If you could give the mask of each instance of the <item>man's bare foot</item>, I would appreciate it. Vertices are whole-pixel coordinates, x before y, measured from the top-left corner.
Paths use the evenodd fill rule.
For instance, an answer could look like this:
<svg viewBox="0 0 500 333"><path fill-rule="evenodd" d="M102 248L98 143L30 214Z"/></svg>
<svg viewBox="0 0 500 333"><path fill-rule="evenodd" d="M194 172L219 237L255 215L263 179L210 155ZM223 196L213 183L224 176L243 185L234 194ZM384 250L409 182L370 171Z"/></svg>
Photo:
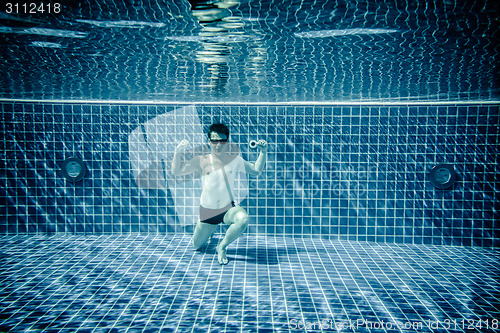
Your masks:
<svg viewBox="0 0 500 333"><path fill-rule="evenodd" d="M218 260L221 265L225 265L228 264L228 260L226 254L226 250L221 248L220 248L219 244L216 248L216 250L218 254Z"/></svg>

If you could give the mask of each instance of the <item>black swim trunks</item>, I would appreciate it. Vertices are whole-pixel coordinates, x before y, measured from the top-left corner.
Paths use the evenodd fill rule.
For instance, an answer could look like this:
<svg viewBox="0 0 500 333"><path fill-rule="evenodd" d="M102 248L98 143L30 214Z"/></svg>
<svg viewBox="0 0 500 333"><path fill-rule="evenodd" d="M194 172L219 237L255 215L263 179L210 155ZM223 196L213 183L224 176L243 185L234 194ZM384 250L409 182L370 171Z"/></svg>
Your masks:
<svg viewBox="0 0 500 333"><path fill-rule="evenodd" d="M222 223L224 217L228 210L235 206L234 202L231 202L231 203L224 207L219 209L212 209L206 208L200 205L200 221L204 223L212 224L216 225Z"/></svg>

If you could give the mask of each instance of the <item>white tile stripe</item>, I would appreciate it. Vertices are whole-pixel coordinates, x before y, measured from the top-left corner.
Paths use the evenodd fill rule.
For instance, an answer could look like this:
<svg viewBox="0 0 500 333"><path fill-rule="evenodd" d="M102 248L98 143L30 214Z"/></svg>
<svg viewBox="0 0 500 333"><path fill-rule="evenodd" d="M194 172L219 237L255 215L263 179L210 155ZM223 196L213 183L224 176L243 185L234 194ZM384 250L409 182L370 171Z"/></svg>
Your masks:
<svg viewBox="0 0 500 333"><path fill-rule="evenodd" d="M99 104L122 105L206 105L229 106L240 106L244 105L253 106L344 106L383 106L387 105L391 106L444 105L500 105L500 100L480 100L460 101L456 100L444 101L438 101L426 100L420 101L388 100L344 101L307 101L285 102L241 102L213 101L209 102L203 101L169 101L117 100L58 100L14 99L0 99L0 103L25 103L48 104Z"/></svg>

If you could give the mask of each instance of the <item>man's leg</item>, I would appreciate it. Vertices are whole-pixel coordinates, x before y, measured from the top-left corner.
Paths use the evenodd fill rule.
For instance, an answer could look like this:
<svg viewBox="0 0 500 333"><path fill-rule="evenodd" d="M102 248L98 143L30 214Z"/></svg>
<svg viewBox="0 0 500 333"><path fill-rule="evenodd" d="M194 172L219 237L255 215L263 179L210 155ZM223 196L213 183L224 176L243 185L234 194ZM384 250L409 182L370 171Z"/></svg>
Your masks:
<svg viewBox="0 0 500 333"><path fill-rule="evenodd" d="M228 263L228 260L226 254L226 250L227 246L233 242L242 235L248 224L249 217L245 210L241 206L236 206L229 210L224 217L224 223L229 224L229 227L226 232L225 236L216 248L218 253L218 257L219 263L224 265Z"/></svg>
<svg viewBox="0 0 500 333"><path fill-rule="evenodd" d="M208 240L217 227L218 225L213 224L205 223L198 221L195 227L195 228L192 241L194 249L197 250L203 246Z"/></svg>

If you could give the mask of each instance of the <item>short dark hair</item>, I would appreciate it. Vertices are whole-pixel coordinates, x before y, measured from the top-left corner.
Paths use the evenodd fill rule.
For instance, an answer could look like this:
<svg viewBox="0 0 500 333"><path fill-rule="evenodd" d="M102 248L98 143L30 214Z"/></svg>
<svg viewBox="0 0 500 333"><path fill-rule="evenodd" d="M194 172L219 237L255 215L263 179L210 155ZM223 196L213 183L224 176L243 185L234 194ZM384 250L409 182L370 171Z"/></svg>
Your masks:
<svg viewBox="0 0 500 333"><path fill-rule="evenodd" d="M229 138L229 129L225 124L219 123L213 123L209 128L207 134L210 139L211 132L215 132L217 133L226 135L227 138Z"/></svg>

